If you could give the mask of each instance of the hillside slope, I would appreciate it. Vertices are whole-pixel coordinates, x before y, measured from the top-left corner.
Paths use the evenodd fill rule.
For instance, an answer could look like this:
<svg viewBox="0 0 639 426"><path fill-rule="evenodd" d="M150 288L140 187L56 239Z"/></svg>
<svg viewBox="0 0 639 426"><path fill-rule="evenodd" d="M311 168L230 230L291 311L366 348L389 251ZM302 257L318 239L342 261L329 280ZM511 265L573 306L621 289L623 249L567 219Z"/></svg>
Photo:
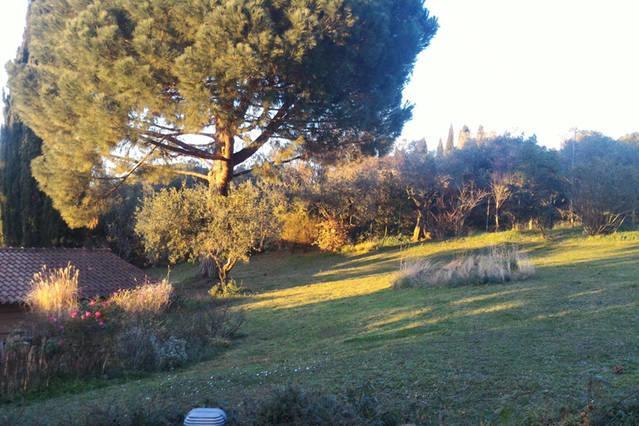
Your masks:
<svg viewBox="0 0 639 426"><path fill-rule="evenodd" d="M180 411L199 404L218 404L233 411L248 401L264 399L272 390L292 382L308 390L338 394L364 388L381 404L415 423L521 422L527 419L556 418L563 408L578 410L591 398L619 399L639 383L639 233L622 233L604 238L586 238L574 232L561 231L548 242L533 234L505 233L483 235L439 243L426 243L405 248L391 248L365 254L335 255L312 253L278 253L259 256L238 270L235 277L254 293L236 300L234 308L246 311L245 335L217 358L182 370L76 394L59 396L5 408L33 420L46 412L48 420L71 421L80 412L108 406L115 410L122 406L149 406ZM391 286L401 259L428 256L448 256L504 242L515 243L530 254L537 268L536 276L523 282L469 287L393 290ZM193 268L181 267L171 275L185 294L206 297ZM623 366L623 374L614 374L616 366Z"/></svg>

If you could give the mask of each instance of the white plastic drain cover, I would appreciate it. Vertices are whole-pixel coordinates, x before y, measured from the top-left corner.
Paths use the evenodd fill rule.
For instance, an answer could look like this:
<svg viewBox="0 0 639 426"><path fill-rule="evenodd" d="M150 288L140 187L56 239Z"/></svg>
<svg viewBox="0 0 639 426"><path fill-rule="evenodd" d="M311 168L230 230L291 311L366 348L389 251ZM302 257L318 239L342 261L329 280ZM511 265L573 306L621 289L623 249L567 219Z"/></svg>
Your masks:
<svg viewBox="0 0 639 426"><path fill-rule="evenodd" d="M184 426L225 426L227 418L226 413L222 409L216 408L195 408L188 413L184 421Z"/></svg>

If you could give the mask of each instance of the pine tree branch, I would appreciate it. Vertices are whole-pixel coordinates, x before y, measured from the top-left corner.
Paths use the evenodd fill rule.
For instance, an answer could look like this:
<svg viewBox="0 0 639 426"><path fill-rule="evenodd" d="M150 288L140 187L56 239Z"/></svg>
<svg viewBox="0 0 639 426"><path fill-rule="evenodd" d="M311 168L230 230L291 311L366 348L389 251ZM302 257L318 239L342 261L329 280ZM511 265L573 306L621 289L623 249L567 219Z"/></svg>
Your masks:
<svg viewBox="0 0 639 426"><path fill-rule="evenodd" d="M209 181L209 176L205 175L205 174L187 170L173 169L169 169L168 171L175 174L194 177L203 180L207 182Z"/></svg>
<svg viewBox="0 0 639 426"><path fill-rule="evenodd" d="M141 159L123 176L119 177L119 182L110 190L109 190L104 198L108 197L117 191L135 171L144 164L145 161L148 160L157 148L158 147L154 147Z"/></svg>
<svg viewBox="0 0 639 426"><path fill-rule="evenodd" d="M275 133L280 127L286 118L293 103L287 100L283 104L279 110L272 119L260 135L250 144L239 151L233 154L232 161L233 159L233 164L240 164L245 161L258 151Z"/></svg>
<svg viewBox="0 0 639 426"><path fill-rule="evenodd" d="M299 155L282 161L276 162L269 162L270 165L275 165L279 166L304 158L302 155ZM252 168L244 170L238 172L233 174L233 178L240 176L252 173L255 169L257 167L252 167Z"/></svg>
<svg viewBox="0 0 639 426"><path fill-rule="evenodd" d="M179 140L178 138L173 135L166 135L150 131L148 130L139 135L144 141L144 142L159 148L163 151L167 151L191 157L202 159L228 161L224 156L199 149L194 147L194 146Z"/></svg>

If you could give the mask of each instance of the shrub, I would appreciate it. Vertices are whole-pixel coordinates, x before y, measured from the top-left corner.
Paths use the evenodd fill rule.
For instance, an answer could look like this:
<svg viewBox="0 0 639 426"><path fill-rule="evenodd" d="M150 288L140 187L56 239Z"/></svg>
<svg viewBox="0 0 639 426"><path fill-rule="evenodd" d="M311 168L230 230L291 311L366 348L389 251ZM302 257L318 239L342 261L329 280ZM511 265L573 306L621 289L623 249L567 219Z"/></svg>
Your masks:
<svg viewBox="0 0 639 426"><path fill-rule="evenodd" d="M121 361L123 367L130 370L147 371L151 371L155 369L157 365L157 359L156 348L154 343L158 338L158 330L149 322L132 325L122 331L117 337L115 347L116 354Z"/></svg>
<svg viewBox="0 0 639 426"><path fill-rule="evenodd" d="M32 280L32 287L26 298L27 303L33 312L46 315L51 315L60 316L69 312L76 308L78 304L78 289L79 271L70 264L65 268L48 270L46 266L39 272L35 274Z"/></svg>
<svg viewBox="0 0 639 426"><path fill-rule="evenodd" d="M305 246L311 246L317 240L318 234L318 221L310 215L305 206L301 203L297 203L290 211L282 215L282 228L280 238L283 243L292 245Z"/></svg>
<svg viewBox="0 0 639 426"><path fill-rule="evenodd" d="M230 279L225 286L215 286L210 289L208 293L213 297L218 298L229 298L241 295L245 289L233 279Z"/></svg>
<svg viewBox="0 0 639 426"><path fill-rule="evenodd" d="M147 283L134 289L120 290L111 296L110 301L127 314L140 315L150 314L155 315L159 314L165 311L170 304L174 289L172 285L166 279L158 283Z"/></svg>
<svg viewBox="0 0 639 426"><path fill-rule="evenodd" d="M174 305L171 312L166 312L172 293L172 287L166 282L154 285L148 284L137 289L119 293L115 298L106 301L94 300L81 302L73 309L58 316L33 313L27 331L10 337L0 358L0 397L12 397L29 391L47 388L53 378L118 376L127 371L153 371L178 367L189 361L216 353L223 346L215 344L221 342L228 346L228 340L234 336L243 323L243 315L230 310L228 305L209 306L179 313L180 305Z"/></svg>
<svg viewBox="0 0 639 426"><path fill-rule="evenodd" d="M354 244L346 245L340 251L347 254L353 254L355 255L364 254L387 247L398 247L404 245L410 244L411 240L407 237L402 235L393 235L384 237L367 239Z"/></svg>
<svg viewBox="0 0 639 426"><path fill-rule="evenodd" d="M294 386L275 391L272 396L261 403L256 412L254 424L283 425L357 425L361 424L374 425L393 425L400 424L400 419L394 414L380 409L380 405L375 398L368 395L358 395L354 397L345 398L334 395L325 395L309 392Z"/></svg>
<svg viewBox="0 0 639 426"><path fill-rule="evenodd" d="M101 374L113 366L111 362L118 361L113 355L113 337L117 329L111 322L109 307L105 304L95 301L81 302L78 308L60 316L51 315L46 317L36 312L28 323L30 330L12 335L7 341L0 362L0 395L8 397L30 390L48 387L51 378L63 376L74 376L78 377Z"/></svg>
<svg viewBox="0 0 639 426"><path fill-rule="evenodd" d="M281 194L276 191L266 191L248 181L232 187L227 197L211 192L208 187L201 185L191 188L173 189L164 189L146 198L136 214L136 231L143 241L147 255L154 260L167 257L172 263L184 260L195 261L210 259L215 265L219 281L218 285L224 287L227 283L231 270L240 262L248 262L252 252L265 246L266 242L280 234L280 220L276 213L282 203Z"/></svg>
<svg viewBox="0 0 639 426"><path fill-rule="evenodd" d="M394 284L396 288L408 287L474 285L492 283L503 283L508 281L525 279L533 275L535 271L534 266L527 256L516 248L500 247L493 247L488 253L469 255L456 258L446 263L436 262L427 259L410 262L403 262L400 268L400 273Z"/></svg>
<svg viewBox="0 0 639 426"><path fill-rule="evenodd" d="M187 340L189 352L196 356L200 350L221 341L226 341L236 336L239 330L244 323L245 319L243 312L231 311L227 305L220 306L210 306L187 317L180 317L180 322L174 322L169 324L173 334L178 334L182 337Z"/></svg>
<svg viewBox="0 0 639 426"><path fill-rule="evenodd" d="M334 252L338 251L350 242L349 233L349 226L337 219L333 218L329 218L322 221L318 226L318 235L315 243L321 250L326 251Z"/></svg>
<svg viewBox="0 0 639 426"><path fill-rule="evenodd" d="M136 323L132 323L117 336L115 348L118 358L121 362L123 367L129 370L142 371L152 371L169 369L177 367L186 363L188 359L187 350L187 340L172 336L165 337L167 332L159 321L144 321Z"/></svg>
<svg viewBox="0 0 639 426"><path fill-rule="evenodd" d="M187 343L185 339L181 339L171 335L169 338L163 341L155 340L154 342L157 364L157 368L162 369L171 369L185 364L188 359L186 348Z"/></svg>

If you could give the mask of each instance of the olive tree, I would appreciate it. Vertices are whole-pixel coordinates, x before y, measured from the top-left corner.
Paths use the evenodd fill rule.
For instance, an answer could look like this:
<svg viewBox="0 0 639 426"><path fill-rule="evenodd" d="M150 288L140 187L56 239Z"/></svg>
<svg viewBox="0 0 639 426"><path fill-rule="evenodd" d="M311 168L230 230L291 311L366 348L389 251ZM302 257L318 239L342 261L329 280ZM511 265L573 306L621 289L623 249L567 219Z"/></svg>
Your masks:
<svg viewBox="0 0 639 426"><path fill-rule="evenodd" d="M137 212L135 229L143 241L147 255L153 259L167 258L172 264L181 261L201 261L206 258L214 262L219 281L218 286L222 290L228 282L231 270L241 261L248 262L250 254L262 244L265 238L278 237L281 224L278 218L278 210L284 207L284 201L278 192L268 192L247 181L238 186L226 196L211 193L205 185L181 189L169 188L160 190L146 197Z"/></svg>
<svg viewBox="0 0 639 426"><path fill-rule="evenodd" d="M639 149L631 144L617 141L598 133L590 132L580 132L575 140L566 141L561 153L564 170L567 178L570 198L573 204L574 211L581 221L587 234L606 234L616 231L633 211L639 207Z"/></svg>

